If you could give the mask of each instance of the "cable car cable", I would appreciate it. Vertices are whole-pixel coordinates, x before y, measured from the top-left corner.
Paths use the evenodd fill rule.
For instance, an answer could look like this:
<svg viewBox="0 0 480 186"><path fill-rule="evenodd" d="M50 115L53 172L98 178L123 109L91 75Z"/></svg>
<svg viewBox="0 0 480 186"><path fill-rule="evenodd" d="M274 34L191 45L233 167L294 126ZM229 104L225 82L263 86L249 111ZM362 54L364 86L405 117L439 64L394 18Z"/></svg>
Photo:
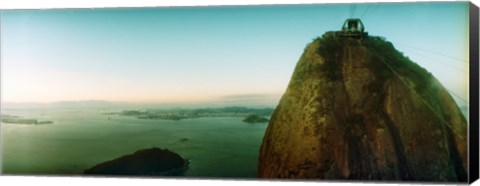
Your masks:
<svg viewBox="0 0 480 186"><path fill-rule="evenodd" d="M359 18L361 18L359 19L363 18L364 15L368 12L371 7L370 5L366 5L367 7L366 8Z"/></svg>
<svg viewBox="0 0 480 186"><path fill-rule="evenodd" d="M352 17L355 16L356 4L353 4L353 10Z"/></svg>
<svg viewBox="0 0 480 186"><path fill-rule="evenodd" d="M465 103L469 104L469 102L462 97L458 95L452 91L446 88L445 87L446 90L459 99Z"/></svg>
<svg viewBox="0 0 480 186"><path fill-rule="evenodd" d="M443 63L442 60L439 60L426 55L412 49L404 48L405 49L409 50L414 53L416 53L421 56L425 58L427 58L436 62L435 64L442 64L451 68L461 71L465 73L466 73L468 72L464 69L462 69L447 63ZM401 48L403 48L402 46Z"/></svg>
<svg viewBox="0 0 480 186"><path fill-rule="evenodd" d="M372 15L370 14L372 13L380 7L383 5L381 4L375 6L371 9L372 10L365 15L366 16Z"/></svg>
<svg viewBox="0 0 480 186"><path fill-rule="evenodd" d="M454 132L462 139L464 139L464 136L462 135L451 126L450 125L441 115L436 112L430 104L419 94L411 87L408 84L404 79L400 77L400 76L384 59L384 58L375 51L374 50L370 50L375 54L376 54L379 59L380 57L380 61L382 61L392 72L401 82L415 94L419 97L422 102L442 121L443 125L444 124Z"/></svg>
<svg viewBox="0 0 480 186"><path fill-rule="evenodd" d="M350 19L353 15L352 16L353 10L353 3L350 7L349 15Z"/></svg>
<svg viewBox="0 0 480 186"><path fill-rule="evenodd" d="M470 103L462 97L458 95L452 91L446 88L445 88L446 90L456 97L460 99L462 99L460 100L466 103ZM448 66L452 68L454 68L463 72L467 73L467 71L463 70L453 66L451 66L447 64L443 63L439 63L439 64L443 64ZM435 61L439 61L439 60L423 55L417 52L418 54L422 55L422 57L428 58ZM414 52L416 52L415 50Z"/></svg>
<svg viewBox="0 0 480 186"><path fill-rule="evenodd" d="M401 43L397 43L395 44L403 45L403 46L418 50L419 50L427 52L438 55L452 59L453 59L466 63L468 63L468 61L464 59L459 58L451 56L436 52L424 49L423 49L416 47L409 46Z"/></svg>

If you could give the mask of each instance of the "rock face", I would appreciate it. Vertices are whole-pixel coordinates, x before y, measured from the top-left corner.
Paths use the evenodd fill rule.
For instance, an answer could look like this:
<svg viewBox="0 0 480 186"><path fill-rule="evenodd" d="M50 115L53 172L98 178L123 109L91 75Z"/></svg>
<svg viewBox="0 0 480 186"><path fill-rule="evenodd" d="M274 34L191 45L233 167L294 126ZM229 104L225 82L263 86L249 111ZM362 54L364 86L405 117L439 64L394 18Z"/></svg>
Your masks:
<svg viewBox="0 0 480 186"><path fill-rule="evenodd" d="M137 151L133 154L128 155L109 161L99 164L89 169L84 171L84 174L103 175L128 175L151 176L176 176L181 175L188 165L188 161L185 160L177 154L173 152L166 149L164 150L157 148L151 148Z"/></svg>
<svg viewBox="0 0 480 186"><path fill-rule="evenodd" d="M449 181L467 181L467 121L450 95L436 79L424 69L414 63L397 51L390 42L378 37L371 37L360 39L338 38L331 33L327 33L307 46L296 67L289 84L270 120L260 151L258 176L262 178L291 178L377 180Z"/></svg>

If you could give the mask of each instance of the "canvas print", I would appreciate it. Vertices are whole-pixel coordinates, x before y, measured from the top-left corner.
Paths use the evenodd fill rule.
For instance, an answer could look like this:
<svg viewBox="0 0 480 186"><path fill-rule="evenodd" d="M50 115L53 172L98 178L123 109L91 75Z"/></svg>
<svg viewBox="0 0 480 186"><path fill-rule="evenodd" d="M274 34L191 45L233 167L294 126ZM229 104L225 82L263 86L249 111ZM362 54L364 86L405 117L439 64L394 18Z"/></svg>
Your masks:
<svg viewBox="0 0 480 186"><path fill-rule="evenodd" d="M418 2L414 3L381 3L170 7L20 10L1 10L1 173L5 175L47 175L101 177L164 177L221 179L378 181L466 182L469 174L468 147L469 111L469 2Z"/></svg>

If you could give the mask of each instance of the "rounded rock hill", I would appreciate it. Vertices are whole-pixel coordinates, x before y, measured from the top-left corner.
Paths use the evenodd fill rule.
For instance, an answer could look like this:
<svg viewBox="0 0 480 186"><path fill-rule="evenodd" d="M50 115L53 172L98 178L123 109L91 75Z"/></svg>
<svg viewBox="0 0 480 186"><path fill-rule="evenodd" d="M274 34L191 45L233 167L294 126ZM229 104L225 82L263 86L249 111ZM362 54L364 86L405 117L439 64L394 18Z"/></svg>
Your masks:
<svg viewBox="0 0 480 186"><path fill-rule="evenodd" d="M270 120L260 151L258 176L262 178L288 178L382 180L440 181L467 181L467 122L453 99L443 86L428 72L396 50L392 44L379 37L367 37L359 39L336 37L334 33L327 33L316 39L306 47L295 69L288 86Z"/></svg>

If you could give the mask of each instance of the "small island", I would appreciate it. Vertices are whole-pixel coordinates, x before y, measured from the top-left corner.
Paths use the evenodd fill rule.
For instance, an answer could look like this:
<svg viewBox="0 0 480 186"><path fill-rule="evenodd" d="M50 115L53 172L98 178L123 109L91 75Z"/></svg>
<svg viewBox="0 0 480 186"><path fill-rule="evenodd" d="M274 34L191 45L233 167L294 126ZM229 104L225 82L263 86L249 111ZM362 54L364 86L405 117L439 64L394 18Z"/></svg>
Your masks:
<svg viewBox="0 0 480 186"><path fill-rule="evenodd" d="M53 122L54 121L42 120L29 118L25 118L17 116L7 115L1 115L1 122L11 124L24 124L33 125L48 124L52 124Z"/></svg>
<svg viewBox="0 0 480 186"><path fill-rule="evenodd" d="M269 119L266 118L262 116L254 114L248 116L242 121L249 123L262 123L269 122Z"/></svg>
<svg viewBox="0 0 480 186"><path fill-rule="evenodd" d="M167 149L162 149L155 147L153 148L145 149L137 151L135 153L127 155L105 162L95 165L95 166L84 171L84 174L93 175L112 175L135 176L182 176L184 172L188 167L189 161L183 158L179 155Z"/></svg>

